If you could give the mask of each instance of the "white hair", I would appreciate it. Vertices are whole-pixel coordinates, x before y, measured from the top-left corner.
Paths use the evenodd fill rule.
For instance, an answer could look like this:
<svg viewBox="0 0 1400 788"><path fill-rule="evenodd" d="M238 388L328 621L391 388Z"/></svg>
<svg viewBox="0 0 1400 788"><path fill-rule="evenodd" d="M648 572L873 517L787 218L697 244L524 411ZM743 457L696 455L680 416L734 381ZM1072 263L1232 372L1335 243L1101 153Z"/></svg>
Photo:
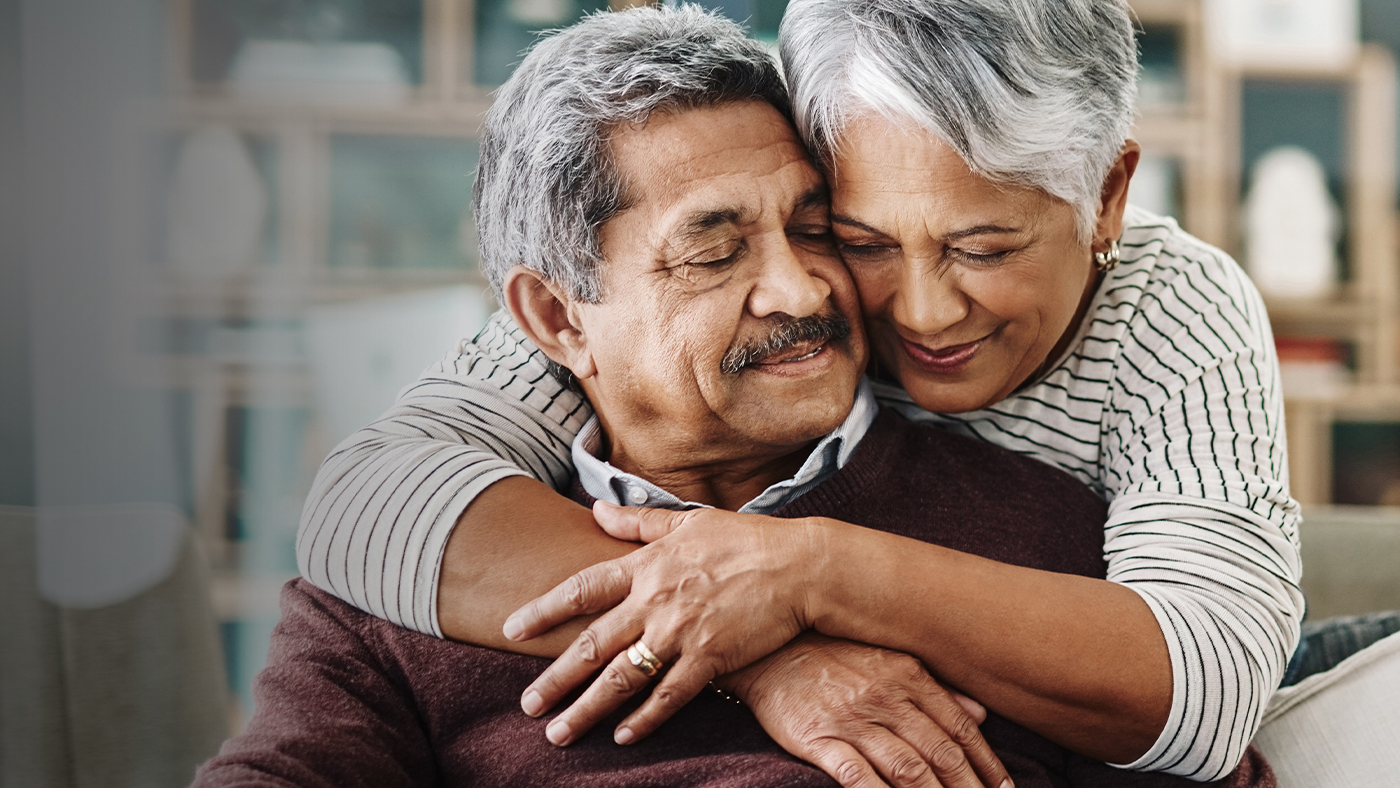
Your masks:
<svg viewBox="0 0 1400 788"><path fill-rule="evenodd" d="M780 29L780 50L791 93L797 128L811 149L829 171L838 156L841 132L853 119L870 114L930 132L960 155L973 172L995 182L1035 188L1063 200L1074 209L1080 240L1090 240L1096 223L1104 179L1123 150L1135 113L1137 63L1134 31L1126 0L791 0Z"/></svg>
<svg viewBox="0 0 1400 788"><path fill-rule="evenodd" d="M774 61L762 45L746 36L738 25L692 4L669 8L645 8L599 13L538 42L498 92L485 120L473 200L483 272L499 297L506 271L520 263L560 285L572 299L594 304L602 299L598 232L603 224L627 206L632 199L611 158L609 136L623 124L643 122L654 112L709 107L749 100L765 101L790 118L786 89Z"/></svg>

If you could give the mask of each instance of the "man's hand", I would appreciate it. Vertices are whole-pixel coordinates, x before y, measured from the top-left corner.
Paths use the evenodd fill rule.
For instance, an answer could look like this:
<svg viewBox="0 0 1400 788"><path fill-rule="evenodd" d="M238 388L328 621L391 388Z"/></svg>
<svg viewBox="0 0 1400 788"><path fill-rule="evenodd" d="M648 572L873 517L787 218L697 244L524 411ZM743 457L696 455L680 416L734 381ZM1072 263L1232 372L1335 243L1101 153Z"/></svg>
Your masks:
<svg viewBox="0 0 1400 788"><path fill-rule="evenodd" d="M788 752L819 767L846 788L875 788L887 785L904 788L997 788L1010 783L1008 774L976 727L987 715L977 702L942 688L913 656L807 632L774 654L718 682L731 688L752 710L767 733Z"/></svg>
<svg viewBox="0 0 1400 788"><path fill-rule="evenodd" d="M601 668L602 674L571 707L560 714L546 730L551 742L562 746L573 741L651 682L650 671L628 659L627 648L641 640L667 669L647 700L618 726L614 739L623 744L643 739L718 676L738 670L775 651L808 627L805 608L808 579L833 559L813 521L776 518L707 509L666 513L678 523L669 535L629 555L587 568L511 615L503 630L511 640L528 640L578 616L609 610L586 628L564 653L522 695L522 708L530 715L542 714Z"/></svg>

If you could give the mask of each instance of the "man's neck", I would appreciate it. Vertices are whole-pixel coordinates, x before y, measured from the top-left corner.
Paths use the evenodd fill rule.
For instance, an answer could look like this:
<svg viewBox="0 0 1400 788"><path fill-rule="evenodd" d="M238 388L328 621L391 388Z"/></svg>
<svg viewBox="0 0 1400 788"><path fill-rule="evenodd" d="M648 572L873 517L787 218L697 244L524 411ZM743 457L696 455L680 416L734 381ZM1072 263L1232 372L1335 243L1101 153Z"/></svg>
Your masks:
<svg viewBox="0 0 1400 788"><path fill-rule="evenodd" d="M650 452L648 458L639 458L623 451L614 451L602 457L619 470L646 480L682 500L729 510L737 510L760 495L771 486L795 476L806 460L818 438L790 451L761 457L728 458L704 464L681 466L664 462L662 457ZM672 459L684 453L678 452Z"/></svg>

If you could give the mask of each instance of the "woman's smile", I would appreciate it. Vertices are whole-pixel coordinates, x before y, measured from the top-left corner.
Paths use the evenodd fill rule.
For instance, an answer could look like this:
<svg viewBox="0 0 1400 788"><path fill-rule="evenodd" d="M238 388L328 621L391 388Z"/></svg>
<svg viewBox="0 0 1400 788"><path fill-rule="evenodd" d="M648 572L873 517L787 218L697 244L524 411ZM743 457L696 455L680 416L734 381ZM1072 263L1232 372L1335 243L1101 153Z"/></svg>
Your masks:
<svg viewBox="0 0 1400 788"><path fill-rule="evenodd" d="M985 342L987 337L966 343L943 346L935 349L900 337L903 349L912 362L928 372L947 374L962 372L969 366Z"/></svg>

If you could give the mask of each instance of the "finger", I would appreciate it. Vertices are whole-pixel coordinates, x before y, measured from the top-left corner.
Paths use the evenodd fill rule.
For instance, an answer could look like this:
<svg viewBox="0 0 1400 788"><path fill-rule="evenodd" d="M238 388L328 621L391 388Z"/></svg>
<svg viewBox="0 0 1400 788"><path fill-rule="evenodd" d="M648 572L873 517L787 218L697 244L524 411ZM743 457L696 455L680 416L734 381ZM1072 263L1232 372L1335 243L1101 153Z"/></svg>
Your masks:
<svg viewBox="0 0 1400 788"><path fill-rule="evenodd" d="M615 538L628 541L654 542L670 533L693 518L695 510L680 511L639 507L624 507L598 500L594 505L594 517L602 529Z"/></svg>
<svg viewBox="0 0 1400 788"><path fill-rule="evenodd" d="M998 788L1000 782L984 783L973 767L963 747L927 715L915 706L909 705L906 712L886 727L883 735L871 734L870 744L861 743L857 746L897 788L908 786L941 785L948 788ZM908 750L912 750L919 763L914 763ZM926 777L934 780L926 783Z"/></svg>
<svg viewBox="0 0 1400 788"><path fill-rule="evenodd" d="M631 606L621 606L596 620L577 637L564 653L542 672L522 695L522 709L532 716L538 716L554 706L566 695L611 661L637 640L644 627L641 610L636 610Z"/></svg>
<svg viewBox="0 0 1400 788"><path fill-rule="evenodd" d="M954 698L931 678L925 677L911 694L918 712L913 716L929 720L940 729L936 739L924 739L919 749L941 779L948 780L964 766L969 767L981 781L968 784L998 787L1010 779L1005 768L983 736L976 722ZM952 743L951 749L940 742Z"/></svg>
<svg viewBox="0 0 1400 788"><path fill-rule="evenodd" d="M553 744L564 746L575 741L638 692L652 682L653 677L648 675L639 667L632 664L624 652L611 659L599 676L570 707L548 724L545 735Z"/></svg>
<svg viewBox="0 0 1400 788"><path fill-rule="evenodd" d="M533 600L511 614L503 624L503 633L508 639L520 641L536 637L573 618L613 607L621 603L630 591L634 562L626 556L598 564L578 572L542 596Z"/></svg>
<svg viewBox="0 0 1400 788"><path fill-rule="evenodd" d="M615 732L614 738L617 744L628 744L642 739L649 735L687 703L694 699L717 674L713 668L707 668L698 660L681 656L656 685L647 699L640 707L621 722Z"/></svg>
<svg viewBox="0 0 1400 788"><path fill-rule="evenodd" d="M952 699L979 725L985 721L987 717L987 712L984 706L975 700L959 692L952 690L947 690Z"/></svg>
<svg viewBox="0 0 1400 788"><path fill-rule="evenodd" d="M834 739L824 739L813 745L811 750L805 753L794 753L808 760L838 782L844 788L889 788L871 764L853 747L845 742Z"/></svg>
<svg viewBox="0 0 1400 788"><path fill-rule="evenodd" d="M961 770L954 769L950 774L951 780L943 780L944 774L936 770L928 760L926 754L896 732L882 727L871 727L868 735L855 745L872 766L895 788L983 788L977 781L976 776L964 761ZM923 734L932 733L933 725L925 717L929 730ZM944 743L956 748L948 739L942 738ZM953 753L939 753L951 757Z"/></svg>

